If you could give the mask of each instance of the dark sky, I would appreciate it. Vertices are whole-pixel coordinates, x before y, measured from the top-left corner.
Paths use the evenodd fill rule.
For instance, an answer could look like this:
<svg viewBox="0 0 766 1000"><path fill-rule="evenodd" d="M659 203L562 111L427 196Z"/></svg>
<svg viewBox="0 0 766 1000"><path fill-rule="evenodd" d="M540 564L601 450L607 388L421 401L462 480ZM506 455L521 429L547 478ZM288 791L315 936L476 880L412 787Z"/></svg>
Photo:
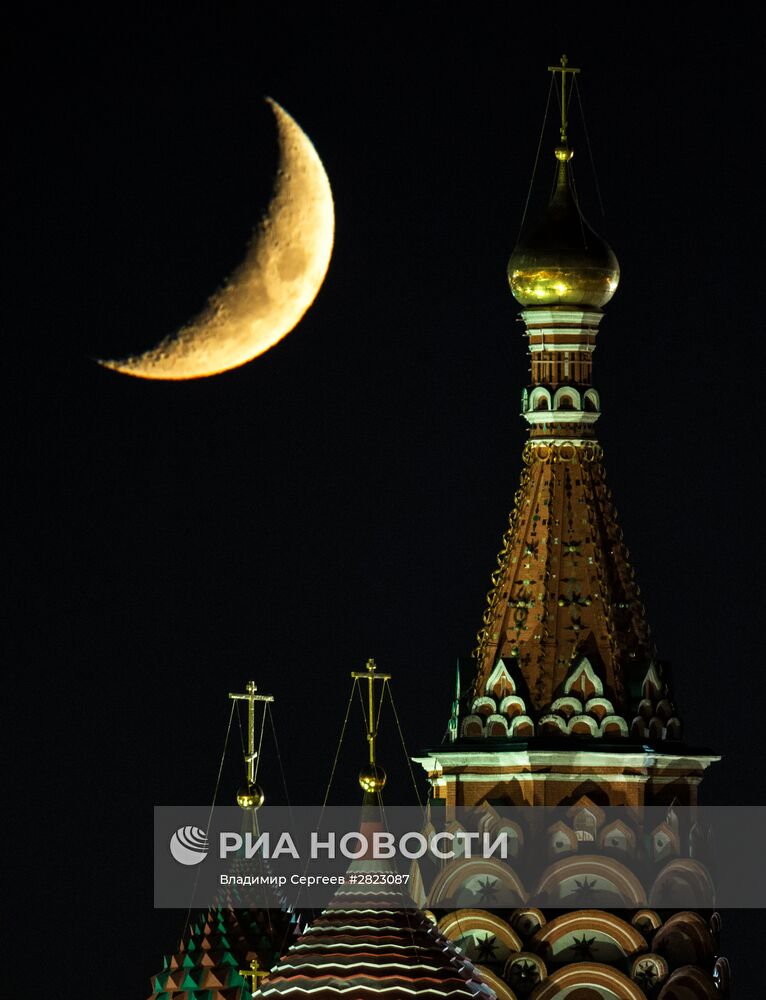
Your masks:
<svg viewBox="0 0 766 1000"><path fill-rule="evenodd" d="M456 14L389 4L308 14L288 4L279 16L249 5L168 12L41 16L18 36L12 98L22 127L14 140L24 187L12 187L21 278L12 287L5 390L11 445L10 567L15 648L8 663L7 712L20 726L12 770L24 805L34 803L30 896L75 921L88 947L54 935L45 958L83 972L56 995L139 998L180 930L178 915L151 910L151 807L210 801L230 708L225 694L251 677L277 697L274 713L291 800L306 803L323 797L349 690L349 673L371 656L394 675L394 694L410 751L442 739L457 659L471 649L518 476L525 431L517 412L528 360L505 274L530 180L548 87L546 66L564 51L582 68L581 91L606 218L602 219L579 114L571 116L578 188L590 222L608 238L620 261L623 280L601 326L594 381L602 396L607 472L661 655L671 662L687 737L725 755L706 785L706 800L724 804L763 803L762 641L761 358L763 128L755 25L713 16L689 22L669 7L661 21L611 13L520 15L515 5L466 5ZM336 246L327 279L312 309L289 338L253 364L216 378L176 384L128 380L87 360L145 348L192 316L238 260L269 196L277 152L265 94L276 98L307 131L327 168L336 201ZM765 920L732 918L728 945L739 986ZM350 800L365 747L356 714L333 799ZM408 800L404 757L390 718L381 744L395 802ZM542 197L551 177L552 126L546 134L532 201ZM281 799L279 768L267 741L262 777L273 802ZM229 753L221 796L235 789L241 764ZM123 969L104 981L83 970L94 963Z"/></svg>

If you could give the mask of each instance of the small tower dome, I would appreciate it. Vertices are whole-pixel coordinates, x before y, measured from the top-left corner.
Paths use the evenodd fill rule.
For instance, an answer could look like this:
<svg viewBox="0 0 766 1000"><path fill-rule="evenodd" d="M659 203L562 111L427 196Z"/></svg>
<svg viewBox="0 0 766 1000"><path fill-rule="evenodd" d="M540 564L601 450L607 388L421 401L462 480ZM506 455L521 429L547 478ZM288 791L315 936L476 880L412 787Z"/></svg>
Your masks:
<svg viewBox="0 0 766 1000"><path fill-rule="evenodd" d="M578 306L599 309L609 301L617 288L619 277L619 264L610 246L590 228L579 209L572 185L570 162L574 152L566 146L558 146L555 151L558 162L556 186L546 211L538 223L523 233L509 260L508 277L513 295L524 307L545 306Z"/></svg>

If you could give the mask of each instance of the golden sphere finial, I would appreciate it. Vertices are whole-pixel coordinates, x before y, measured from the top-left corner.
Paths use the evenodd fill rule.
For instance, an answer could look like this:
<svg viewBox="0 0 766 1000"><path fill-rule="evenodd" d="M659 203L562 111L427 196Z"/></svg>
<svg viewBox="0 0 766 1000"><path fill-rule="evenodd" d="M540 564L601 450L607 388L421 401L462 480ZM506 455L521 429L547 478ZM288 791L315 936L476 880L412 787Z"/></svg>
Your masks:
<svg viewBox="0 0 766 1000"><path fill-rule="evenodd" d="M565 146L559 146L555 148L555 153L556 159L560 162L568 162L572 160L575 151L570 148Z"/></svg>
<svg viewBox="0 0 766 1000"><path fill-rule="evenodd" d="M385 771L381 766L374 764L369 764L359 772L359 784L363 791L367 793L377 793L381 791L386 784L387 776Z"/></svg>
<svg viewBox="0 0 766 1000"><path fill-rule="evenodd" d="M237 804L244 810L251 810L260 808L266 799L263 790L254 782L248 782L237 791Z"/></svg>

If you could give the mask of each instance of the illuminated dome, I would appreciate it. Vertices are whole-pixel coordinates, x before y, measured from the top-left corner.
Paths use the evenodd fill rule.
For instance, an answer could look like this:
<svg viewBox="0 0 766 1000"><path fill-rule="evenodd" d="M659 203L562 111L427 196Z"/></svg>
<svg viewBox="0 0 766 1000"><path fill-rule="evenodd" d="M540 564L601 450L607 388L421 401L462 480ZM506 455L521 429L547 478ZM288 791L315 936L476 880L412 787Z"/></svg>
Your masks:
<svg viewBox="0 0 766 1000"><path fill-rule="evenodd" d="M548 207L540 222L522 235L508 262L508 277L513 295L522 306L574 306L600 308L610 300L616 289L619 279L619 264L609 245L591 229L580 212L572 188L569 165L573 153L569 148L557 147L556 152L558 163L557 183Z"/></svg>

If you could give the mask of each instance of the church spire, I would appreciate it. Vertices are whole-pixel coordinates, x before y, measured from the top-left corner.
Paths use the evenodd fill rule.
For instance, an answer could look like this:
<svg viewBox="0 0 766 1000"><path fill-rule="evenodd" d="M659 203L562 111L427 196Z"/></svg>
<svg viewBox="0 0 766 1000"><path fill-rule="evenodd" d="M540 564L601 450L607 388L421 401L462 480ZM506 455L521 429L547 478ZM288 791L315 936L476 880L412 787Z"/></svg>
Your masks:
<svg viewBox="0 0 766 1000"><path fill-rule="evenodd" d="M255 703L263 703L265 715L266 704L274 702L274 696L259 694L255 682L251 680L247 683L245 693L229 693L229 699L236 701L246 701L248 705L248 747L244 757L246 768L246 782L237 792L237 803L244 810L258 809L265 801L264 793L256 783L258 753L255 743ZM263 719L261 729L261 738L263 730Z"/></svg>
<svg viewBox="0 0 766 1000"><path fill-rule="evenodd" d="M366 661L365 671L352 671L351 676L354 681L366 681L368 688L368 706L365 720L366 724L369 760L368 765L361 770L359 776L359 782L361 787L366 794L376 795L382 791L387 779L385 770L376 761L376 744L380 711L383 695L383 690L376 709L375 688L375 682L380 682L383 688L391 678L391 674L379 672L374 659L370 658Z"/></svg>
<svg viewBox="0 0 766 1000"><path fill-rule="evenodd" d="M543 216L523 231L507 265L510 288L521 307L531 362L531 380L522 393L522 412L530 431L523 455L524 471L501 548L475 650L476 672L468 702L463 701L459 736L529 736L544 733L606 737L647 737L660 700L664 716L651 732L660 738L678 738L681 729L661 679L661 697L642 709L641 691L651 670L658 679L661 675L632 567L605 478L595 425L600 415L600 396L593 383L592 364L602 310L617 289L620 269L612 249L586 222L576 196L568 131L568 85L579 71L562 55L561 64L548 69L560 78L561 116L553 192Z"/></svg>

